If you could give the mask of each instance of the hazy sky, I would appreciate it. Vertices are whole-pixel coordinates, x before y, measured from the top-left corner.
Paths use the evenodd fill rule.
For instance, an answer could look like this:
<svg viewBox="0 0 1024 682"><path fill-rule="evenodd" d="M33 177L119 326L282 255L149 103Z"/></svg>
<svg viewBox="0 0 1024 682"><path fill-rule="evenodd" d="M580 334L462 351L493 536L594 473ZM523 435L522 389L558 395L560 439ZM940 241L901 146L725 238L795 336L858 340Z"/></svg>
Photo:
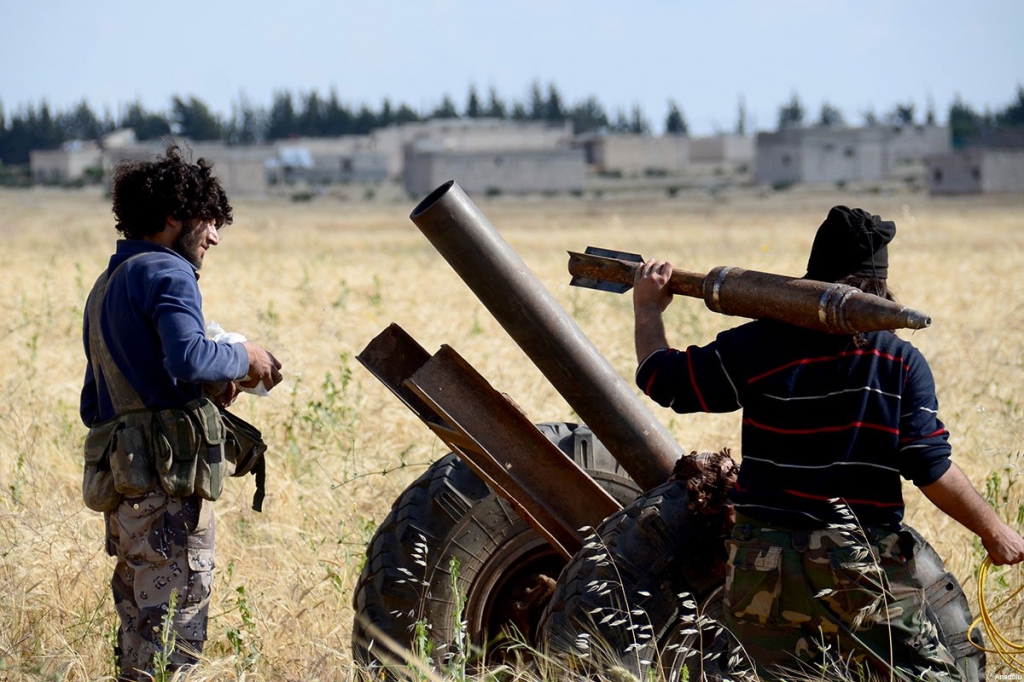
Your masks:
<svg viewBox="0 0 1024 682"><path fill-rule="evenodd" d="M735 129L740 98L746 103L748 130L776 128L779 107L798 94L809 120L816 119L824 101L840 109L848 123L859 124L869 109L880 116L910 102L921 119L931 102L942 123L956 94L977 110L1006 108L1024 82L1024 3L1020 0L700 0L565 1L561 0L382 0L372 3L318 0L174 0L170 2L103 0L0 0L0 99L7 113L46 100L53 109L66 110L84 98L98 114L139 99L148 110L168 111L172 95L196 96L224 116L243 95L254 105L268 107L278 90L327 96L333 87L346 105L378 108L386 97L422 112L432 110L447 93L462 111L471 83L485 96L491 86L505 99L525 101L532 82L555 85L568 105L595 95L611 116L639 105L657 132L662 129L669 99L677 101L694 135Z"/></svg>

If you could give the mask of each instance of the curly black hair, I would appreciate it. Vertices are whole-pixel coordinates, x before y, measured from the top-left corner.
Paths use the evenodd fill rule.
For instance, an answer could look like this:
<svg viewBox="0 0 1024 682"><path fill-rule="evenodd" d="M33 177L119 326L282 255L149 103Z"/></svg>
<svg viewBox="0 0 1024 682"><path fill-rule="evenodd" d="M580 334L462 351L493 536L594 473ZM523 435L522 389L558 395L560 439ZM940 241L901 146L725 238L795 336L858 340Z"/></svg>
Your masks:
<svg viewBox="0 0 1024 682"><path fill-rule="evenodd" d="M868 276L850 275L841 279L838 283L854 287L868 294L872 294L893 302L897 301L885 278L876 278ZM854 344L858 348L863 348L867 347L868 342L866 334L861 331L853 335Z"/></svg>
<svg viewBox="0 0 1024 682"><path fill-rule="evenodd" d="M116 218L116 229L128 239L140 239L163 231L167 217L185 221L199 219L204 221L212 220L218 228L233 221L232 207L220 182L211 172L212 165L201 157L195 164L183 159L179 145L172 143L168 147L163 158L152 161L124 161L114 169L112 186L113 212Z"/></svg>
<svg viewBox="0 0 1024 682"><path fill-rule="evenodd" d="M875 295L894 302L896 301L896 297L889 288L885 278L875 278L868 276L851 275L838 280L839 283L854 287L866 293Z"/></svg>

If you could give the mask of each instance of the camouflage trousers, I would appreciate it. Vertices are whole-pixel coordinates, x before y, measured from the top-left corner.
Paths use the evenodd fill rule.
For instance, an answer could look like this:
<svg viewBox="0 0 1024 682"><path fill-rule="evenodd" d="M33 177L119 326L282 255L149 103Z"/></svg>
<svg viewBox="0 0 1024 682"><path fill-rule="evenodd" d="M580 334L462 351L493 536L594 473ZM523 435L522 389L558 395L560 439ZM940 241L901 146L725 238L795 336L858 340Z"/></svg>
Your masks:
<svg viewBox="0 0 1024 682"><path fill-rule="evenodd" d="M114 602L120 621L117 639L116 655L122 680L152 679L155 655L160 653L168 671L196 662L205 642L214 563L214 526L211 504L196 497L171 497L158 489L139 497L125 497L116 509L107 515L107 550L117 561L111 583ZM176 603L170 620L176 644L171 651L164 652L166 638L164 625L172 594L176 593Z"/></svg>
<svg viewBox="0 0 1024 682"><path fill-rule="evenodd" d="M898 679L963 679L950 652L940 641L936 624L929 617L923 586L914 578L907 563L913 552L913 537L904 533L882 533L857 529L783 530L759 527L752 519L739 517L727 545L728 559L724 598L725 624L732 630L763 679L793 679L809 672L849 670L854 674L844 679L878 676L889 679L892 670Z"/></svg>

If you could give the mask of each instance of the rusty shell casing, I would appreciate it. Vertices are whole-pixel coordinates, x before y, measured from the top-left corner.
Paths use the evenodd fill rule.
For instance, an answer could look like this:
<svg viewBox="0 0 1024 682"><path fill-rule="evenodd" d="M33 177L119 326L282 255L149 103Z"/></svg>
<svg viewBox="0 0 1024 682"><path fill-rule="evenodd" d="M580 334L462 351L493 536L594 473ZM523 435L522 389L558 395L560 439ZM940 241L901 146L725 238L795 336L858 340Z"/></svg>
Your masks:
<svg viewBox="0 0 1024 682"><path fill-rule="evenodd" d="M673 268L667 287L674 294L703 299L709 309L719 313L757 319L773 319L815 330L843 334L903 328L920 329L930 326L930 317L924 313L845 285L748 270L732 266L719 266L704 274ZM587 253L569 252L568 270L574 277L572 284L594 288L594 282L620 285L615 290L621 292L631 288L640 262L590 252L589 246Z"/></svg>
<svg viewBox="0 0 1024 682"><path fill-rule="evenodd" d="M638 485L647 490L666 481L683 450L645 405L503 238L457 183L450 181L437 188L417 206L409 217L507 332L606 447Z"/></svg>
<svg viewBox="0 0 1024 682"><path fill-rule="evenodd" d="M854 333L904 328L921 329L930 326L931 318L921 312L843 284L822 282L748 270L731 266L719 266L709 271L703 281L703 299L709 309L716 312L744 317L773 319L808 328L835 333Z"/></svg>

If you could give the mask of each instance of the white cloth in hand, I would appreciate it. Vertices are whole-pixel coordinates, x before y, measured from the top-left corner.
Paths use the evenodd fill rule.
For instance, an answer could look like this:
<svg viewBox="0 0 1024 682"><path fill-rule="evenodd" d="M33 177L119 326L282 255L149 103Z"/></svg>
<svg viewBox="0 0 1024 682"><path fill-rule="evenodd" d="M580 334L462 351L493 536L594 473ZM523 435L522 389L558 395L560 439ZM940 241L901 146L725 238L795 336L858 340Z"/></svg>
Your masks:
<svg viewBox="0 0 1024 682"><path fill-rule="evenodd" d="M226 332L216 321L207 322L207 335L212 341L220 343L244 343L247 339L243 335L235 332ZM269 392L262 381L254 387L250 387L242 386L243 382L247 382L251 378L247 375L240 379L236 380L239 390L262 397L268 396Z"/></svg>

